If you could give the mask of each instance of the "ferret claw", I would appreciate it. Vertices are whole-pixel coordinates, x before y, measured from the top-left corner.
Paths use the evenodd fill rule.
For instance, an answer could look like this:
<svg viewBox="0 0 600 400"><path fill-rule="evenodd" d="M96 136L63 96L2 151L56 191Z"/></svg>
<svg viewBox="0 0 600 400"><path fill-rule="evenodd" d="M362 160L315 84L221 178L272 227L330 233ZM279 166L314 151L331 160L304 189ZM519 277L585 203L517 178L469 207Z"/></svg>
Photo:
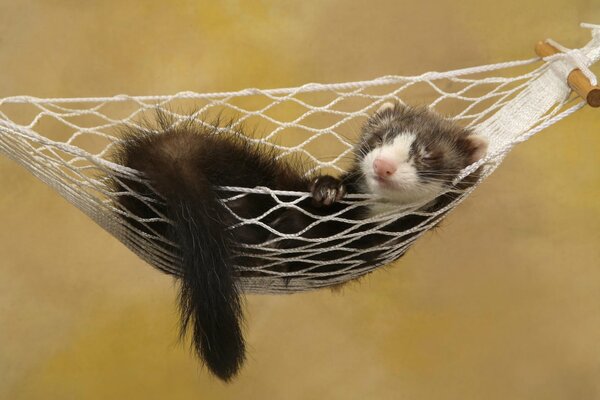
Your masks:
<svg viewBox="0 0 600 400"><path fill-rule="evenodd" d="M317 207L333 205L331 204L342 199L346 192L344 185L336 178L329 176L322 176L315 179L311 184L310 189L312 196L312 204Z"/></svg>

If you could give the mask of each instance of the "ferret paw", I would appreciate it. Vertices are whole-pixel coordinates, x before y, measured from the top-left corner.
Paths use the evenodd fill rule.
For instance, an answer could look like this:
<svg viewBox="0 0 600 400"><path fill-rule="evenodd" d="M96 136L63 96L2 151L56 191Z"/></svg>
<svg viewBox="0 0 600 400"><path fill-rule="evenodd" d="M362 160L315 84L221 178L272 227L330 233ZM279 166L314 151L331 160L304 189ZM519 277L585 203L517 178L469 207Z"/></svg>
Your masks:
<svg viewBox="0 0 600 400"><path fill-rule="evenodd" d="M346 193L346 188L339 179L327 175L325 176L321 176L317 178L311 183L310 190L312 197L312 204L317 207L328 206L332 205L336 201L341 200Z"/></svg>

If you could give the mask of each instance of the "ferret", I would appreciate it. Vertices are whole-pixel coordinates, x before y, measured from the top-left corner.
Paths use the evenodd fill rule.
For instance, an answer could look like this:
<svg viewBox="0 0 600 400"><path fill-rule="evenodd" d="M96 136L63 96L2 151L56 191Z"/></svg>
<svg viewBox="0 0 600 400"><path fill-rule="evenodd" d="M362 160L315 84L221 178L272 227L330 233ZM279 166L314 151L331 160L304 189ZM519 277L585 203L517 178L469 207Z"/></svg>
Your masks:
<svg viewBox="0 0 600 400"><path fill-rule="evenodd" d="M273 190L311 192L311 198L296 204L311 214L321 216L345 210L341 201L346 194L370 194L379 201L374 205L347 209L349 218L355 220L367 218L386 209L420 203L423 210L434 211L448 203L448 196L443 196L462 169L484 157L488 146L485 139L441 117L425 108L412 108L396 103L386 103L368 118L356 143L351 167L342 176L308 175L300 164L281 160L272 148L245 139L243 133L214 128L192 121L175 124L163 114L159 114L157 129L124 127L123 138L114 154L115 162L141 172L149 186L132 179L112 179L116 205L128 214L141 218L153 218L158 211L173 223L157 222L151 226L155 232L178 245L180 278L179 304L182 336L190 330L194 351L214 375L225 381L231 380L239 371L245 359L245 343L242 331L242 298L235 280L242 274L233 267L241 262L257 262L235 254L238 246L271 243L291 258L298 243L293 239L274 241L271 230L256 224L240 225L232 212L245 218L262 215L277 205L269 195L251 194L225 200L232 195L217 188L224 186L249 187L267 187ZM331 221L306 229L314 221L296 209L281 207L262 217L261 222L281 233L303 232L302 237L327 238L348 228L348 223ZM381 239L374 235L364 235L351 244L365 263L373 262L379 254L372 249ZM399 232L421 223L424 217L405 216L389 225L388 229ZM333 260L342 254L324 252L315 259L323 262L325 270L330 272L342 267ZM297 260L282 264L282 271L299 271L303 266ZM131 218L122 217L139 230L147 231L148 227ZM151 207L141 197L154 200Z"/></svg>

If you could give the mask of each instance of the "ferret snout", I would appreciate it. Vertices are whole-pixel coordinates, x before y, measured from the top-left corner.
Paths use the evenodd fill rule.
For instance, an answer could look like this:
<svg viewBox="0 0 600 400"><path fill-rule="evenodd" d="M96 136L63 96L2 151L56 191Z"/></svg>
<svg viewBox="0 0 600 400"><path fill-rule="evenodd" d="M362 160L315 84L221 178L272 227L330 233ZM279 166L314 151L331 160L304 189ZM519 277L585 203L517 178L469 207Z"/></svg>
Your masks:
<svg viewBox="0 0 600 400"><path fill-rule="evenodd" d="M392 162L388 160L380 158L376 158L373 163L373 169L376 175L382 178L388 178L396 172L397 166Z"/></svg>

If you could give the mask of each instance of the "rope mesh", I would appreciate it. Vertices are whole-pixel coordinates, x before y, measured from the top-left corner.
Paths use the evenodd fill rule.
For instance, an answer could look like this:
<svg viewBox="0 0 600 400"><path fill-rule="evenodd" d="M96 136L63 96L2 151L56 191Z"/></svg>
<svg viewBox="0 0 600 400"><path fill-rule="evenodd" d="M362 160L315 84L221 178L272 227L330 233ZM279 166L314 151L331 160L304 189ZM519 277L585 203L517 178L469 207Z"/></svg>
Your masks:
<svg viewBox="0 0 600 400"><path fill-rule="evenodd" d="M178 275L177 245L160 236L154 228L157 223L170 223L159 212L152 218L140 218L115 207L114 196L124 194L111 191L111 177L145 182L139 173L111 161L111 152L120 140L119 131L123 126L139 126L146 115L158 109L174 118L175 123L192 118L206 125L216 115L234 120L231 129L256 129L248 139L276 148L280 158L302 158L308 174L319 171L338 175L349 166L353 145L366 118L386 101L394 100L411 105L424 105L488 138L488 156L461 172L458 181L479 169L478 181L454 196L448 205L434 212L424 212L421 204L392 209L384 208L380 214L365 220L348 220L346 212L350 209L376 203L369 195L348 195L341 201L350 206L343 211L324 216L312 215L298 206L310 193L278 191L267 188L223 187L225 206L243 196L264 196L276 205L260 215L234 215L238 223L229 229L252 225L270 231L270 240L260 243L241 246L236 250L241 287L248 292L290 292L337 284L363 275L400 257L422 234L436 225L484 179L492 173L513 146L584 106L581 99L571 96L565 77L572 68L568 58L555 57L550 60L533 59L484 66L441 73L431 72L415 77L389 76L367 81L337 84L308 84L300 87L269 90L248 89L237 92L203 94L188 92L167 96L119 96L99 98L43 99L22 96L0 99L0 151L26 168L72 203L150 264L167 273ZM268 214L279 208L294 209L315 220L301 232L291 234L277 231L262 221ZM585 68L600 58L600 29L593 29L593 41L578 51L577 67ZM348 227L328 238L313 237L306 233L317 225L333 221ZM398 232L385 228L400 218L419 218L410 230ZM367 235L378 236L376 247L367 249L354 245ZM278 250L277 243L285 240L297 242L292 252ZM153 201L130 192L151 207ZM333 271L327 268L328 264L343 265Z"/></svg>

